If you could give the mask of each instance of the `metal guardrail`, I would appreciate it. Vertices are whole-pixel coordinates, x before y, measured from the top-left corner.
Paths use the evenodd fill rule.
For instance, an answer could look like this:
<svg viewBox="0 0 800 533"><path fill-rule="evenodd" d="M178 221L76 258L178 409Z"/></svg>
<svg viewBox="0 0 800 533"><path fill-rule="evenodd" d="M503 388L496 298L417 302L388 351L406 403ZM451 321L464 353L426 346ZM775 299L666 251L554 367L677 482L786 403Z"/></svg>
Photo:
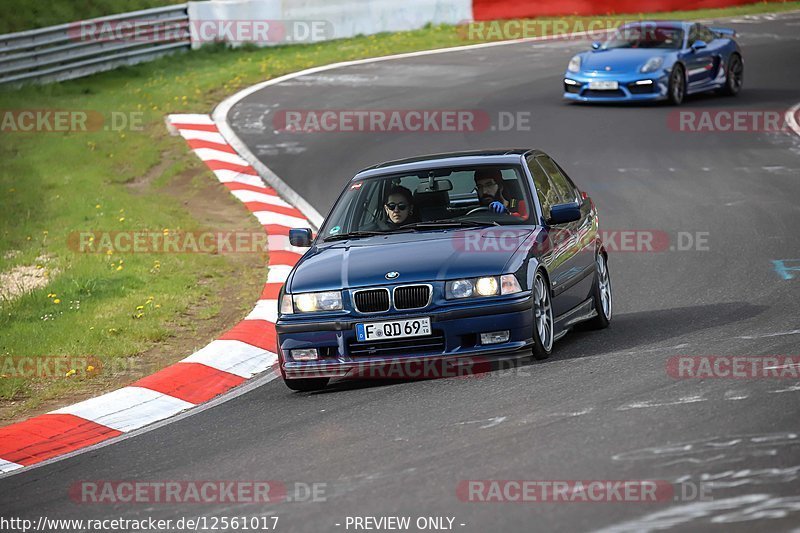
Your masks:
<svg viewBox="0 0 800 533"><path fill-rule="evenodd" d="M188 5L184 3L171 6L132 12L15 33L0 35L0 84L42 83L72 79L115 68L151 60L182 49L189 50L191 46Z"/></svg>

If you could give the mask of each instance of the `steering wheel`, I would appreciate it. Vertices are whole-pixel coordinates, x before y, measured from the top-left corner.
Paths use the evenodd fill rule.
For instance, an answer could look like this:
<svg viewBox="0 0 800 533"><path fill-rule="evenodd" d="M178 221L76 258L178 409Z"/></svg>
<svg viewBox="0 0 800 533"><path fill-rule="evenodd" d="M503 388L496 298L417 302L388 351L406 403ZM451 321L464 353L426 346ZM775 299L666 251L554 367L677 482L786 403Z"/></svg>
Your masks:
<svg viewBox="0 0 800 533"><path fill-rule="evenodd" d="M489 207L487 206L481 206L474 208L467 212L464 216L468 216L474 213L484 211L489 211Z"/></svg>

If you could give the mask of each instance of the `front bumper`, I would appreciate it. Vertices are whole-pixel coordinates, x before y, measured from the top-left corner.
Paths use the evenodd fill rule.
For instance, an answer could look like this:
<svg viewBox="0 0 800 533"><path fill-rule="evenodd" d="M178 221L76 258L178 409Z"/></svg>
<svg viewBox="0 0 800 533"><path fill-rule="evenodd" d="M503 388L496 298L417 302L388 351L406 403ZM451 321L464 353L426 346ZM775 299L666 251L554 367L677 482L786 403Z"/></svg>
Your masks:
<svg viewBox="0 0 800 533"><path fill-rule="evenodd" d="M567 71L564 75L563 85L564 89L563 98L570 101L587 102L609 102L632 101L646 102L666 99L668 94L669 77L667 71L660 71L649 73L613 73L583 72L575 73ZM619 88L615 90L600 90L590 89L589 84L593 81L616 81ZM645 82L651 82L646 85L641 85Z"/></svg>
<svg viewBox="0 0 800 533"><path fill-rule="evenodd" d="M532 299L529 292L501 302L475 304L411 313L312 321L280 321L276 324L281 371L284 379L351 377L364 377L370 369L385 367L399 363L406 364L426 363L434 361L449 365L458 365L461 359L479 360L524 349L531 345L533 324ZM365 343L356 342L355 323L430 316L432 336L442 335L443 341L440 349L414 349L414 339L407 339L409 345L406 352L386 354L379 349L373 354L351 355L351 346L362 347ZM291 359L290 349L318 348L323 355L318 361L295 361ZM509 330L509 342L481 346L479 333ZM419 368L414 367L407 373L414 374ZM402 370L396 377L404 377ZM420 337L423 342L431 337ZM438 367L432 373L441 372ZM427 376L409 375L418 378Z"/></svg>

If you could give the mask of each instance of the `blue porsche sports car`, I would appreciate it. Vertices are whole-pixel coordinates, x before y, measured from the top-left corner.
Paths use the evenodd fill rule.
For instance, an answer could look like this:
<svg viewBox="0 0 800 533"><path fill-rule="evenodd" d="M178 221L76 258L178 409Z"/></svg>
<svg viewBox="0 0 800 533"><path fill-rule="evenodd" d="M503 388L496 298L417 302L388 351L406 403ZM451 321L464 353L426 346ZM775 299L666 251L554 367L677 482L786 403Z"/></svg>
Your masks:
<svg viewBox="0 0 800 533"><path fill-rule="evenodd" d="M591 199L580 191L556 162L540 150L513 150L451 153L384 163L361 171L346 186L314 239L310 228L290 229L291 245L310 248L291 271L280 295L277 329L280 371L288 387L295 390L312 390L324 387L332 377L358 377L364 369L402 363L457 362L477 357L490 362L491 357L513 352L543 359L550 355L554 342L581 321L599 329L608 326L612 312L612 294L606 252L598 234L598 216Z"/></svg>
<svg viewBox="0 0 800 533"><path fill-rule="evenodd" d="M668 100L673 104L680 104L686 95L715 90L734 96L741 90L743 81L743 58L732 29L709 28L700 23L680 22L637 22L621 26L604 43L594 42L591 50L577 54L570 61L564 76L564 99L581 102L607 102Z"/></svg>

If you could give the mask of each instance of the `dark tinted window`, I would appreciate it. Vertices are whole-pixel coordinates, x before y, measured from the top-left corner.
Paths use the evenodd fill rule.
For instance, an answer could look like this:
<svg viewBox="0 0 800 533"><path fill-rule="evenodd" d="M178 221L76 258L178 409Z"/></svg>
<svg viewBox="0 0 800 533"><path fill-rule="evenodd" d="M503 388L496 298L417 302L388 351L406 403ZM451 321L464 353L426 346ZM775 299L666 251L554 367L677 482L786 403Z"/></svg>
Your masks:
<svg viewBox="0 0 800 533"><path fill-rule="evenodd" d="M683 30L669 26L661 26L649 23L627 25L620 28L603 44L603 49L629 48L646 49L681 49L683 42Z"/></svg>
<svg viewBox="0 0 800 533"><path fill-rule="evenodd" d="M542 209L542 213L546 220L550 215L550 207L553 203L550 193L551 188L550 181L543 169L534 158L528 158L527 164L534 181L537 196Z"/></svg>
<svg viewBox="0 0 800 533"><path fill-rule="evenodd" d="M699 39L707 43L711 43L715 38L713 32L707 27L702 25L698 25L698 39Z"/></svg>
<svg viewBox="0 0 800 533"><path fill-rule="evenodd" d="M546 173L549 184L549 189L548 194L552 204L568 203L577 201L576 193L575 189L564 174L560 170L556 164L549 157L539 156L537 159Z"/></svg>
<svg viewBox="0 0 800 533"><path fill-rule="evenodd" d="M699 38L699 25L695 24L690 27L688 37L687 46L691 47L694 42Z"/></svg>

